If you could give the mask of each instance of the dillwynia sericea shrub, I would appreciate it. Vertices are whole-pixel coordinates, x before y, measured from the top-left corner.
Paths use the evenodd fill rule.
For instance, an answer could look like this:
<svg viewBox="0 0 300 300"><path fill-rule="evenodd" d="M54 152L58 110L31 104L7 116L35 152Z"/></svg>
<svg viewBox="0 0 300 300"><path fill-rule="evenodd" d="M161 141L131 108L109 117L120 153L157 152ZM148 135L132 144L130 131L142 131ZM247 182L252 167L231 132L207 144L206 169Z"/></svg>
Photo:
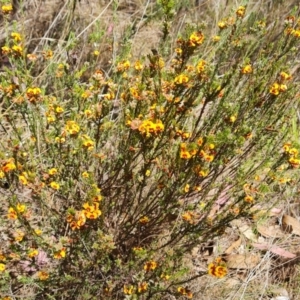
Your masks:
<svg viewBox="0 0 300 300"><path fill-rule="evenodd" d="M107 73L91 61L89 77L82 80L84 67L75 69L65 60L56 59L55 49L48 48L36 53L26 51L26 39L18 32L7 28L7 40L1 51L13 67L4 69L0 78L1 112L0 176L1 192L0 292L3 299L26 296L31 299L165 299L172 295L179 299L192 298L193 294L189 284L194 279L209 274L218 277L227 276L226 263L218 260L208 266L207 272L189 275L189 269L182 261L193 247L222 234L225 226L232 220L242 216L255 216L255 207L262 207L297 185L296 172L300 164L297 142L287 137L295 118L299 95L299 85L294 68L300 41L300 20L292 14L274 29L253 14L246 17L245 7L239 7L234 13L218 23L217 35L210 36L204 26L188 25L178 35L174 45L169 37L172 13L167 1L161 1L163 34L159 49L145 57L131 58L130 51L121 52ZM1 7L5 18L10 15L11 7L7 4ZM93 52L95 61L99 52ZM275 29L280 33L274 38Z"/></svg>

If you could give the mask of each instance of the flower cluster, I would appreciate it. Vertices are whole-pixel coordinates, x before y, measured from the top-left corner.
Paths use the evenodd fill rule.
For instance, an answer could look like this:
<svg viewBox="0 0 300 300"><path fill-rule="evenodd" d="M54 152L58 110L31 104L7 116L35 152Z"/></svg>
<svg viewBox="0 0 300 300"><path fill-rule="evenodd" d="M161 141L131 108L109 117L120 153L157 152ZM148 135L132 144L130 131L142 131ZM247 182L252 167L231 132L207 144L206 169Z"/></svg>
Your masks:
<svg viewBox="0 0 300 300"><path fill-rule="evenodd" d="M218 278L222 278L226 276L227 274L227 269L226 265L222 260L221 258L218 258L213 262L208 265L208 274L212 275L213 276Z"/></svg>
<svg viewBox="0 0 300 300"><path fill-rule="evenodd" d="M270 94L277 96L281 93L286 91L287 89L286 81L290 80L292 78L291 75L285 72L281 72L279 75L279 78L277 82L273 83L273 84L270 88L269 93L270 91Z"/></svg>
<svg viewBox="0 0 300 300"><path fill-rule="evenodd" d="M144 265L144 269L146 272L153 271L157 268L157 262L156 262L152 260L145 263L147 264Z"/></svg>
<svg viewBox="0 0 300 300"><path fill-rule="evenodd" d="M5 15L6 14L10 14L12 12L13 8L12 4L4 4L6 5L2 5L1 9L3 14Z"/></svg>
<svg viewBox="0 0 300 300"><path fill-rule="evenodd" d="M41 93L41 89L37 87L30 87L32 88L28 88L26 92L26 95L29 101L29 102L34 103L36 103L39 99L40 101Z"/></svg>
<svg viewBox="0 0 300 300"><path fill-rule="evenodd" d="M148 119L147 120L143 120L138 128L138 131L143 135L147 137L148 137L159 134L160 133L164 130L164 125L161 120L157 120L153 122L152 120Z"/></svg>
<svg viewBox="0 0 300 300"><path fill-rule="evenodd" d="M291 167L295 168L299 168L300 164L300 159L298 157L298 151L294 146L293 148L291 143L285 143L283 147L284 151L288 156L288 161Z"/></svg>
<svg viewBox="0 0 300 300"><path fill-rule="evenodd" d="M177 288L178 293L184 296L188 299L192 299L193 298L193 294L188 288L180 286L180 287Z"/></svg>

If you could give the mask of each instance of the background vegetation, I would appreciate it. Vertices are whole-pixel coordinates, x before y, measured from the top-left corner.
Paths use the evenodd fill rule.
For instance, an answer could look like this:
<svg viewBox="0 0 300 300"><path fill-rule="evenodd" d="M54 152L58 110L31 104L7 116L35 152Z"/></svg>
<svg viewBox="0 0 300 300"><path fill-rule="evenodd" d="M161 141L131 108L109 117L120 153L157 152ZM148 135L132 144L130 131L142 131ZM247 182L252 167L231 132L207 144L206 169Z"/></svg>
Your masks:
<svg viewBox="0 0 300 300"><path fill-rule="evenodd" d="M7 1L1 0L1 74L0 81L1 115L0 173L1 195L0 296L5 299L211 299L212 293L216 299L298 299L299 290L298 249L300 231L299 214L299 86L298 57L300 38L299 8L293 2L267 1L135 1Z"/></svg>

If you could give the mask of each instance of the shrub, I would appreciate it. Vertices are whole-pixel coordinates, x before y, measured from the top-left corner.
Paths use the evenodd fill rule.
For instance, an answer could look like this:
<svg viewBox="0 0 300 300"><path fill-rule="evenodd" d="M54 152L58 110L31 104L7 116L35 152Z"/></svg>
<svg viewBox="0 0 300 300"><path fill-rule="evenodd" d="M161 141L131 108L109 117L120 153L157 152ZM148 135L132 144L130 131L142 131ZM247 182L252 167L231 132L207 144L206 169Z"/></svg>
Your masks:
<svg viewBox="0 0 300 300"><path fill-rule="evenodd" d="M160 299L173 295L177 297L193 298L188 283L207 272L191 275L183 262L186 254L198 244L220 235L230 221L243 216L255 217L256 210L284 192L289 185L297 185L298 179L293 175L299 166L298 143L288 141L298 102L298 83L292 74L296 62L300 33L299 22L293 14L287 17L277 38L273 38L273 29L254 14L247 16L245 7L238 7L234 13L218 23L217 35L209 36L206 26L188 25L178 35L174 53L168 54L172 48L169 29L172 24L172 1L159 1L162 13L163 34L160 46L146 57L131 58L127 42L109 71L102 70L90 61L90 76L84 77L86 66L75 68L66 60L57 60L50 46L40 54L27 53L24 40L18 32L7 32L7 43L1 50L14 68L5 68L1 78L1 164L2 208L7 216L0 221L5 242L1 246L1 293L10 297L24 295L25 291L35 299L58 298L69 299ZM227 272L224 262L208 267L208 273L222 278ZM40 75L32 76L41 65L45 67ZM2 8L3 13L8 14L7 8Z"/></svg>

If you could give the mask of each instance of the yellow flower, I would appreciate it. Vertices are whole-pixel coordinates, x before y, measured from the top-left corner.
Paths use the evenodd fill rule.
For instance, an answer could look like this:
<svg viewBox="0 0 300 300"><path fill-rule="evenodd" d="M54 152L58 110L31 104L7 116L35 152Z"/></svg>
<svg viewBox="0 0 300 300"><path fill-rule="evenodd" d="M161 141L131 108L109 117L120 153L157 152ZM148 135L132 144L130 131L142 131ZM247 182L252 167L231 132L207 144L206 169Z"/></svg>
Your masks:
<svg viewBox="0 0 300 300"><path fill-rule="evenodd" d="M145 175L145 176L149 177L151 173L151 171L150 170L146 170Z"/></svg>
<svg viewBox="0 0 300 300"><path fill-rule="evenodd" d="M187 193L188 193L190 189L190 185L188 184L186 184L184 188L184 192Z"/></svg>
<svg viewBox="0 0 300 300"><path fill-rule="evenodd" d="M194 47L203 43L204 38L204 34L203 36L202 32L198 31L199 32L194 32L190 35L189 40L190 45Z"/></svg>
<svg viewBox="0 0 300 300"><path fill-rule="evenodd" d="M89 176L89 173L85 171L86 172L84 172L81 174L83 178L89 178L90 174Z"/></svg>
<svg viewBox="0 0 300 300"><path fill-rule="evenodd" d="M298 150L295 148L290 148L288 151L289 155L290 155L295 158L296 157L298 156Z"/></svg>
<svg viewBox="0 0 300 300"><path fill-rule="evenodd" d="M149 223L150 219L149 221L149 217L146 216L142 216L144 217L140 218L139 222L144 225L145 224Z"/></svg>
<svg viewBox="0 0 300 300"><path fill-rule="evenodd" d="M19 175L19 180L21 184L26 185L28 184L28 182L27 178L23 175Z"/></svg>
<svg viewBox="0 0 300 300"><path fill-rule="evenodd" d="M142 63L138 60L139 61L136 61L134 66L135 70L140 71L144 68L143 67Z"/></svg>
<svg viewBox="0 0 300 300"><path fill-rule="evenodd" d="M53 51L51 50L47 50L42 52L44 58L47 60L51 59L53 56Z"/></svg>
<svg viewBox="0 0 300 300"><path fill-rule="evenodd" d="M177 291L181 294L185 296L187 297L185 298L191 299L193 298L193 294L192 293L189 289L182 287L178 287Z"/></svg>
<svg viewBox="0 0 300 300"><path fill-rule="evenodd" d="M278 83L274 83L271 87L269 91L270 93L276 96L279 95L280 89L280 87Z"/></svg>
<svg viewBox="0 0 300 300"><path fill-rule="evenodd" d="M280 92L285 92L287 89L287 85L283 84L280 84L279 88Z"/></svg>
<svg viewBox="0 0 300 300"><path fill-rule="evenodd" d="M97 219L102 213L99 209L99 204L98 202L94 202L91 204L90 204L87 202L83 204L83 208L84 208L83 212L86 217L86 218L91 219Z"/></svg>
<svg viewBox="0 0 300 300"><path fill-rule="evenodd" d="M12 32L11 35L12 38L17 42L21 41L22 39L20 34L15 32Z"/></svg>
<svg viewBox="0 0 300 300"><path fill-rule="evenodd" d="M22 241L25 235L22 231L18 230L14 233L14 237L15 241L20 242Z"/></svg>
<svg viewBox="0 0 300 300"><path fill-rule="evenodd" d="M193 212L188 211L182 214L182 219L187 222L191 224L193 224L193 220L194 216Z"/></svg>
<svg viewBox="0 0 300 300"><path fill-rule="evenodd" d="M47 272L43 271L39 271L38 274L39 281L40 280L44 281L42 280L47 280L49 278L49 274Z"/></svg>
<svg viewBox="0 0 300 300"><path fill-rule="evenodd" d="M11 49L7 46L4 46L1 48L2 52L3 55L7 55L7 54L11 53Z"/></svg>
<svg viewBox="0 0 300 300"><path fill-rule="evenodd" d="M215 36L211 39L215 42L216 42L220 41L221 37L216 35L217 36Z"/></svg>
<svg viewBox="0 0 300 300"><path fill-rule="evenodd" d="M204 60L200 60L197 65L196 67L198 74L202 73L205 69L206 63Z"/></svg>
<svg viewBox="0 0 300 300"><path fill-rule="evenodd" d="M55 142L62 144L65 143L66 139L63 137L55 137Z"/></svg>
<svg viewBox="0 0 300 300"><path fill-rule="evenodd" d="M61 106L57 106L55 109L55 112L58 114L60 114L64 112L64 110Z"/></svg>
<svg viewBox="0 0 300 300"><path fill-rule="evenodd" d="M245 7L243 6L239 6L239 7L236 12L237 17L242 18L244 17L245 13Z"/></svg>
<svg viewBox="0 0 300 300"><path fill-rule="evenodd" d="M83 147L87 149L89 151L93 150L94 148L95 143L94 142L88 135L84 135L82 136L83 144L82 142Z"/></svg>
<svg viewBox="0 0 300 300"><path fill-rule="evenodd" d="M223 29L227 27L227 23L224 21L219 21L218 23L218 27L221 29Z"/></svg>
<svg viewBox="0 0 300 300"><path fill-rule="evenodd" d="M248 195L246 196L245 196L244 200L248 203L253 203L254 200L252 196Z"/></svg>
<svg viewBox="0 0 300 300"><path fill-rule="evenodd" d="M227 268L224 266L220 266L222 265L218 266L217 266L215 270L214 276L219 277L217 278L222 278L226 276L227 274Z"/></svg>
<svg viewBox="0 0 300 300"><path fill-rule="evenodd" d="M144 266L144 269L146 272L153 271L157 268L157 264L156 262L151 260L152 261L148 261Z"/></svg>
<svg viewBox="0 0 300 300"><path fill-rule="evenodd" d="M65 258L66 254L66 250L67 249L63 248L62 249L54 253L53 257L56 259L60 259Z"/></svg>
<svg viewBox="0 0 300 300"><path fill-rule="evenodd" d="M26 209L26 205L24 204L18 203L16 207L17 211L20 213L24 213Z"/></svg>
<svg viewBox="0 0 300 300"><path fill-rule="evenodd" d="M50 183L50 187L55 190L59 190L60 186L57 182L53 181Z"/></svg>
<svg viewBox="0 0 300 300"><path fill-rule="evenodd" d="M16 164L15 166L14 160L15 159L11 158L7 160L6 160L3 166L2 167L2 171L5 173L7 173L16 169Z"/></svg>
<svg viewBox="0 0 300 300"><path fill-rule="evenodd" d="M182 159L186 159L187 160L191 158L193 156L186 150L181 150L180 153L180 158Z"/></svg>
<svg viewBox="0 0 300 300"><path fill-rule="evenodd" d="M13 52L15 55L22 56L23 54L23 50L22 46L18 45L13 45L15 46L11 46L13 47L11 48Z"/></svg>
<svg viewBox="0 0 300 300"><path fill-rule="evenodd" d="M177 76L174 80L175 83L178 84L178 85L187 83L189 80L188 76L185 75L185 74L181 74Z"/></svg>
<svg viewBox="0 0 300 300"><path fill-rule="evenodd" d="M208 175L208 171L206 170L201 170L200 172L199 170L198 176L202 177L206 177Z"/></svg>
<svg viewBox="0 0 300 300"><path fill-rule="evenodd" d="M42 230L41 230L37 228L38 229L34 229L35 234L39 236L40 235L42 234Z"/></svg>
<svg viewBox="0 0 300 300"><path fill-rule="evenodd" d="M138 293L142 293L146 291L148 287L148 284L145 282L141 282L143 283L139 283L138 286Z"/></svg>
<svg viewBox="0 0 300 300"><path fill-rule="evenodd" d="M236 121L237 117L234 115L233 115L229 117L229 121L230 123L234 123Z"/></svg>
<svg viewBox="0 0 300 300"><path fill-rule="evenodd" d="M65 128L67 132L71 135L75 135L78 134L80 130L80 126L74 121L70 120L71 121L67 121Z"/></svg>
<svg viewBox="0 0 300 300"><path fill-rule="evenodd" d="M119 72L123 72L129 69L130 67L130 62L128 60L124 60L126 61L119 62L117 66L117 69Z"/></svg>
<svg viewBox="0 0 300 300"><path fill-rule="evenodd" d="M16 220L18 218L17 213L13 207L9 207L7 217L9 218L7 219Z"/></svg>
<svg viewBox="0 0 300 300"><path fill-rule="evenodd" d="M281 72L280 75L280 77L282 81L289 80L293 77L289 74L285 72Z"/></svg>
<svg viewBox="0 0 300 300"><path fill-rule="evenodd" d="M163 273L160 277L164 280L169 280L170 279L170 275L165 274Z"/></svg>
<svg viewBox="0 0 300 300"><path fill-rule="evenodd" d="M57 174L58 172L59 171L55 168L52 168L48 170L48 174L52 176Z"/></svg>
<svg viewBox="0 0 300 300"><path fill-rule="evenodd" d="M0 272L4 272L6 268L5 264L1 263L0 264Z"/></svg>
<svg viewBox="0 0 300 300"><path fill-rule="evenodd" d="M1 9L3 14L9 14L11 13L13 9L12 4L5 4L7 5L2 5Z"/></svg>
<svg viewBox="0 0 300 300"><path fill-rule="evenodd" d="M297 159L293 157L292 156L289 160L289 162L293 168L298 168L300 164L300 159Z"/></svg>
<svg viewBox="0 0 300 300"><path fill-rule="evenodd" d="M70 223L70 226L72 230L79 229L85 224L86 220L85 212L83 211L76 211L76 213L74 214L69 214L67 217L67 222Z"/></svg>
<svg viewBox="0 0 300 300"><path fill-rule="evenodd" d="M101 53L97 50L96 49L93 53L94 56L99 56L100 54Z"/></svg>
<svg viewBox="0 0 300 300"><path fill-rule="evenodd" d="M26 92L26 96L27 96L29 101L32 102L36 102L34 101L38 100L41 95L41 89L37 87L31 87L33 88L28 88Z"/></svg>
<svg viewBox="0 0 300 300"><path fill-rule="evenodd" d="M30 251L29 249L28 256L30 258L32 258L37 256L39 252L37 249L31 249Z"/></svg>
<svg viewBox="0 0 300 300"><path fill-rule="evenodd" d="M249 74L253 72L253 70L251 64L248 64L244 66L241 71L242 74Z"/></svg>
<svg viewBox="0 0 300 300"><path fill-rule="evenodd" d="M132 295L134 291L134 287L131 285L124 285L123 290L124 294L128 295Z"/></svg>

